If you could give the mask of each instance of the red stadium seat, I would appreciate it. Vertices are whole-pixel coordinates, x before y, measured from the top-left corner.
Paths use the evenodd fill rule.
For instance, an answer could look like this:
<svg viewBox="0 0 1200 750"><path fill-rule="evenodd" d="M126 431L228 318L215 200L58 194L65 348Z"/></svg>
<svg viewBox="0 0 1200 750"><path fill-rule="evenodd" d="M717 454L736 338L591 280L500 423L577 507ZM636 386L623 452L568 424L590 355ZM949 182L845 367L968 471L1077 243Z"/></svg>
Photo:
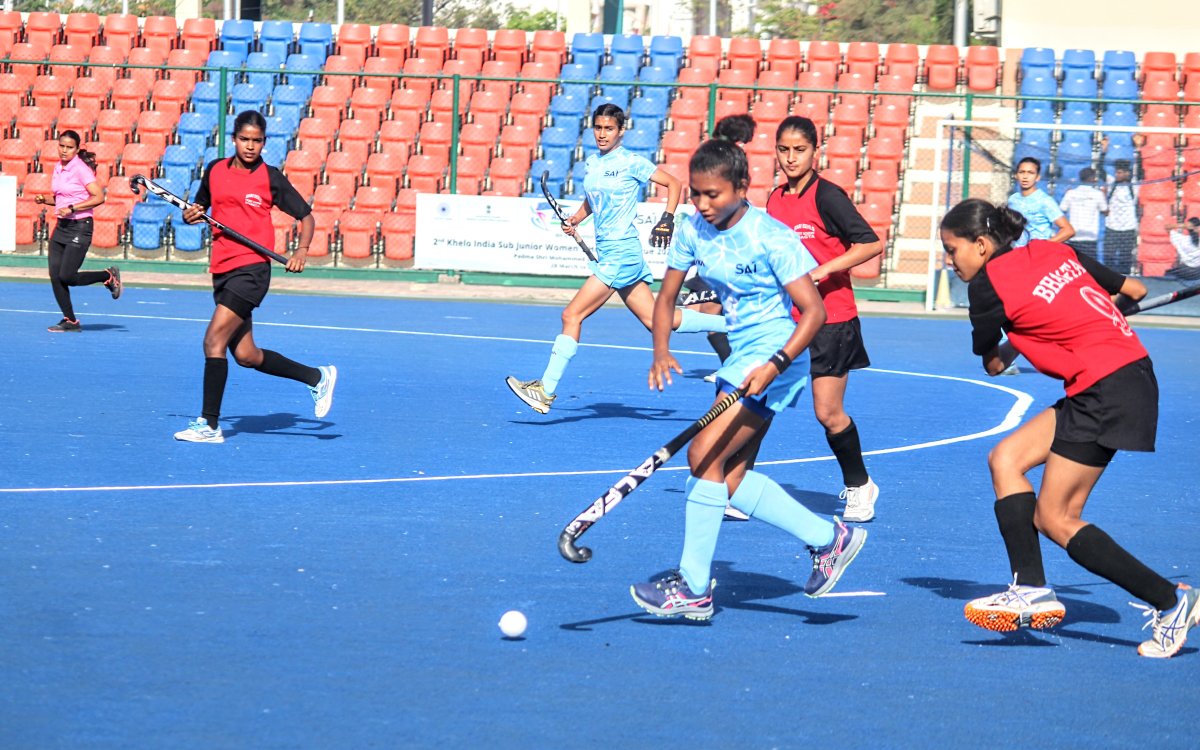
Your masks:
<svg viewBox="0 0 1200 750"><path fill-rule="evenodd" d="M369 258L373 255L378 225L382 218L382 211L356 209L343 211L338 220L338 230L341 240L341 249L343 257L355 259Z"/></svg>
<svg viewBox="0 0 1200 750"><path fill-rule="evenodd" d="M952 91L956 89L958 81L959 51L955 45L942 45L929 45L926 53L925 64L925 76L927 89L937 91Z"/></svg>
<svg viewBox="0 0 1200 750"><path fill-rule="evenodd" d="M138 39L140 32L138 17L134 15L110 14L105 17L103 29L104 44L122 51L127 55Z"/></svg>
<svg viewBox="0 0 1200 750"><path fill-rule="evenodd" d="M439 74L444 61L441 57L429 58L414 57L407 59L404 63L403 72L407 75L400 80L400 85L404 87L419 91L427 98L435 86L436 79L428 77L415 77L419 76L429 76Z"/></svg>
<svg viewBox="0 0 1200 750"><path fill-rule="evenodd" d="M309 104L309 108L313 116L327 120L339 121L345 113L348 97L338 87L321 85L314 88Z"/></svg>
<svg viewBox="0 0 1200 750"><path fill-rule="evenodd" d="M317 210L314 205L312 216L314 220L314 230L308 254L308 258L321 258L329 255L331 250L332 231L337 219L342 214L340 209Z"/></svg>
<svg viewBox="0 0 1200 750"><path fill-rule="evenodd" d="M502 195L513 196L520 196L525 190L526 177L529 166L528 162L515 158L497 158L492 160L489 170L488 182L492 191Z"/></svg>
<svg viewBox="0 0 1200 750"><path fill-rule="evenodd" d="M296 137L295 148L324 154L329 152L332 148L334 136L338 128L339 122L328 118L316 117L310 117L301 120Z"/></svg>
<svg viewBox="0 0 1200 750"><path fill-rule="evenodd" d="M799 39L773 38L768 43L766 58L768 67L772 70L780 70L794 78L799 71L799 67L803 57Z"/></svg>
<svg viewBox="0 0 1200 750"><path fill-rule="evenodd" d="M408 161L409 156L408 152L384 151L370 154L367 161L365 171L369 184L384 187L390 187L394 193L403 178L403 173Z"/></svg>
<svg viewBox="0 0 1200 750"><path fill-rule="evenodd" d="M880 65L880 51L877 42L849 42L845 57L845 67L847 73L858 74L873 82L877 78Z"/></svg>
<svg viewBox="0 0 1200 750"><path fill-rule="evenodd" d="M415 232L415 218L408 214L392 213L383 215L381 232L385 258L395 261L407 261L413 259L413 244Z"/></svg>
<svg viewBox="0 0 1200 750"><path fill-rule="evenodd" d="M352 57L343 55L332 55L327 58L323 67L325 74L321 80L322 85L337 90L344 100L348 99L359 82L356 74L360 73L362 69L362 62ZM387 92L390 94L390 87Z"/></svg>
<svg viewBox="0 0 1200 750"><path fill-rule="evenodd" d="M557 61L557 68L561 66L566 57L566 44L564 32L553 30L539 30L534 32L531 47L532 59L539 62L546 62Z"/></svg>
<svg viewBox="0 0 1200 750"><path fill-rule="evenodd" d="M840 72L842 57L840 46L838 42L817 40L809 42L805 58L805 72L817 72L834 77Z"/></svg>
<svg viewBox="0 0 1200 750"><path fill-rule="evenodd" d="M1141 67L1141 72L1142 76L1147 76L1151 73L1168 73L1173 79L1177 71L1177 60L1176 55L1172 52L1149 51L1144 54Z"/></svg>
<svg viewBox="0 0 1200 750"><path fill-rule="evenodd" d="M312 204L314 211L338 214L349 206L354 193L343 185L331 183L317 185L313 195Z"/></svg>
<svg viewBox="0 0 1200 750"><path fill-rule="evenodd" d="M217 40L216 24L214 18L185 18L180 34L180 44L185 48L203 54L207 60L208 52L215 48Z"/></svg>
<svg viewBox="0 0 1200 750"><path fill-rule="evenodd" d="M420 192L431 193L440 192L447 162L437 156L429 154L417 154L410 157L406 170L406 185Z"/></svg>
<svg viewBox="0 0 1200 750"><path fill-rule="evenodd" d="M344 56L354 61L361 68L371 50L372 44L370 25L361 23L343 23L339 28L337 38L337 54Z"/></svg>
<svg viewBox="0 0 1200 750"><path fill-rule="evenodd" d="M513 63L519 68L525 63L527 52L527 39L525 30L515 29L497 29L494 33L491 48L494 59Z"/></svg>
<svg viewBox="0 0 1200 750"><path fill-rule="evenodd" d="M383 185L363 185L358 188L354 195L354 206L357 211L390 211L395 195L395 190Z"/></svg>
<svg viewBox="0 0 1200 750"><path fill-rule="evenodd" d="M540 82L536 79L556 79L560 73L560 66L545 61L532 61L524 63L519 74L522 79L521 92L532 94L544 100L547 106L557 89L557 85L553 83Z"/></svg>
<svg viewBox="0 0 1200 750"><path fill-rule="evenodd" d="M13 123L15 132L12 137L17 137L27 140L43 140L50 137L52 125L58 114L57 110L46 109L35 106L22 106L17 109Z"/></svg>
<svg viewBox="0 0 1200 750"><path fill-rule="evenodd" d="M487 30L482 28L475 28L465 27L457 29L454 36L453 51L454 58L472 64L476 70L480 69L484 60L488 57L489 40Z"/></svg>
<svg viewBox="0 0 1200 750"><path fill-rule="evenodd" d="M826 139L823 149L829 169L842 169L852 171L856 176L861 158L861 151L862 143L861 138L855 135L840 135L836 134Z"/></svg>
<svg viewBox="0 0 1200 750"><path fill-rule="evenodd" d="M136 120L136 136L139 142L145 144L153 146L160 156L163 152L179 119L179 112L166 110L147 110L139 114Z"/></svg>
<svg viewBox="0 0 1200 750"><path fill-rule="evenodd" d="M120 160L121 173L131 177L137 174L141 174L148 177L153 176L157 165L162 154L162 149L155 144L134 142L125 144L122 150Z"/></svg>
<svg viewBox="0 0 1200 750"><path fill-rule="evenodd" d="M145 66L161 66L165 64L166 55L155 49L143 47L134 47L129 52L128 61L130 65ZM142 82L147 91L160 76L161 70L145 67L129 68L127 74L130 79Z"/></svg>
<svg viewBox="0 0 1200 750"><path fill-rule="evenodd" d="M375 50L377 55L384 58L390 58L398 61L402 64L408 58L410 49L410 29L407 25L391 23L379 25L376 31Z"/></svg>
<svg viewBox="0 0 1200 750"><path fill-rule="evenodd" d="M904 156L904 145L902 141L883 137L875 137L868 141L866 151L867 164L868 168L890 169L898 174Z"/></svg>
<svg viewBox="0 0 1200 750"><path fill-rule="evenodd" d="M353 118L344 120L340 123L337 133L337 142L338 150L355 153L358 157L360 164L364 163L369 153L373 151L379 128L379 124L373 119L364 120Z"/></svg>
<svg viewBox="0 0 1200 750"><path fill-rule="evenodd" d="M417 29L413 46L416 57L435 60L439 69L448 55L450 47L449 31L446 27L432 26L422 26Z"/></svg>
<svg viewBox="0 0 1200 750"><path fill-rule="evenodd" d="M992 46L971 46L967 48L965 65L967 90L988 93L994 93L999 82L1000 74L1000 67L999 48Z"/></svg>
<svg viewBox="0 0 1200 750"><path fill-rule="evenodd" d="M752 74L752 80L756 77L763 63L763 52L760 39L752 37L735 37L730 39L726 56L731 70L744 70Z"/></svg>
<svg viewBox="0 0 1200 750"><path fill-rule="evenodd" d="M452 128L448 124L434 121L428 121L422 124L417 144L421 154L432 156L436 156L443 165L448 162L450 147L452 139Z"/></svg>
<svg viewBox="0 0 1200 750"><path fill-rule="evenodd" d="M71 130L79 134L84 141L90 139L95 122L95 115L84 109L72 107L62 109L59 113L54 128L55 137L64 131Z"/></svg>
<svg viewBox="0 0 1200 750"><path fill-rule="evenodd" d="M63 26L62 18L57 12L35 11L28 14L25 24L25 42L48 48L57 42Z"/></svg>
<svg viewBox="0 0 1200 750"><path fill-rule="evenodd" d="M690 40L688 48L688 59L687 66L692 67L709 67L713 70L719 69L722 56L722 41L719 36L705 35L693 35Z"/></svg>
<svg viewBox="0 0 1200 750"><path fill-rule="evenodd" d="M905 43L890 43L884 57L884 72L893 75L898 74L915 81L918 75L920 59L918 45Z"/></svg>
<svg viewBox="0 0 1200 750"><path fill-rule="evenodd" d="M144 45L156 50L165 58L177 45L179 41L179 29L175 16L150 16L143 21L142 37Z"/></svg>
<svg viewBox="0 0 1200 750"><path fill-rule="evenodd" d="M128 110L139 111L146 108L151 84L132 78L120 78L115 81L110 96L111 107Z"/></svg>
<svg viewBox="0 0 1200 750"><path fill-rule="evenodd" d="M875 81L866 77L859 73L844 72L837 78L838 99L841 104L852 104L864 108L869 107L872 97L871 91L875 88Z"/></svg>
<svg viewBox="0 0 1200 750"><path fill-rule="evenodd" d="M130 213L132 202L118 201L112 201L106 195L106 202L93 210L94 226L92 240L92 246L103 248L114 248L119 246L121 234Z"/></svg>
<svg viewBox="0 0 1200 750"><path fill-rule="evenodd" d="M412 150L419 132L420 120L414 112L400 112L395 114L394 119L384 121L381 126L378 141L381 151L392 153L403 153L406 157Z"/></svg>
<svg viewBox="0 0 1200 750"><path fill-rule="evenodd" d="M362 173L364 160L360 159L359 151L331 151L325 159L325 184L333 184L339 186L351 193L358 188Z"/></svg>
<svg viewBox="0 0 1200 750"><path fill-rule="evenodd" d="M422 91L406 88L398 88L391 95L389 107L394 116L397 111L409 111L418 115L420 119L424 119L427 111L430 96Z"/></svg>
<svg viewBox="0 0 1200 750"><path fill-rule="evenodd" d="M95 131L97 140L122 146L132 138L134 124L139 113L136 109L109 109L100 111L96 120Z"/></svg>
<svg viewBox="0 0 1200 750"><path fill-rule="evenodd" d="M384 118L385 112L388 107L390 95L390 91L379 88L371 88L364 86L354 90L350 98L350 109L355 119L373 122L377 128Z"/></svg>
<svg viewBox="0 0 1200 750"><path fill-rule="evenodd" d="M449 125L457 118L461 118L465 116L468 100L464 97L459 98L457 115L454 109L454 93L452 89L435 89L430 100L430 116L432 120Z"/></svg>
<svg viewBox="0 0 1200 750"><path fill-rule="evenodd" d="M1142 91L1141 98L1151 101L1166 101L1173 102L1178 100L1180 89L1173 72L1159 71L1150 71L1146 73Z"/></svg>
<svg viewBox="0 0 1200 750"><path fill-rule="evenodd" d="M176 120L186 106L191 94L192 88L188 81L181 79L162 78L156 81L151 88L150 99L155 109L173 113Z"/></svg>

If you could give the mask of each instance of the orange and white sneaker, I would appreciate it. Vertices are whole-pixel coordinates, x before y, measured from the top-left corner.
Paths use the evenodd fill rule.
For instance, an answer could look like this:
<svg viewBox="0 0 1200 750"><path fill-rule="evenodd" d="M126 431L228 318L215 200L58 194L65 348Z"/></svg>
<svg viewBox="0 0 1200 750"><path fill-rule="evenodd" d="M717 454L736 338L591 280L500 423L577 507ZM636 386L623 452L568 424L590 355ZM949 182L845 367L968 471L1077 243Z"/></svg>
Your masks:
<svg viewBox="0 0 1200 750"><path fill-rule="evenodd" d="M1065 608L1057 599L1051 588L1018 585L1015 579L1006 591L992 596L978 598L967 603L964 608L964 615L968 621L979 627L996 632L1011 632L1023 627L1039 630L1051 628L1060 623L1065 615Z"/></svg>

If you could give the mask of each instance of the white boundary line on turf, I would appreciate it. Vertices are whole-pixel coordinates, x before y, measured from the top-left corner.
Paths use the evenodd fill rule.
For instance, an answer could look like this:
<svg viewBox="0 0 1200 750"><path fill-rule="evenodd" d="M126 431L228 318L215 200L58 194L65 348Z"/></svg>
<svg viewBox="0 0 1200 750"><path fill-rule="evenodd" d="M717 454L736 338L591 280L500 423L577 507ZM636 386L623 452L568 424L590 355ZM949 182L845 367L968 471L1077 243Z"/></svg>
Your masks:
<svg viewBox="0 0 1200 750"><path fill-rule="evenodd" d="M817 598L842 597L861 597L886 596L886 592L870 591L847 591L843 592L835 591L824 594Z"/></svg>
<svg viewBox="0 0 1200 750"><path fill-rule="evenodd" d="M333 486L370 485L421 482L626 474L628 468L617 469L540 472L472 474L467 475L391 477L368 479L207 483L160 485L9 488L0 488L0 494L21 494L69 492L103 492L155 490ZM871 367L864 371L927 378L966 383L997 390L1015 397L1015 402L1001 422L990 429L966 435L897 447L865 451L863 455L881 455L904 452L974 440L1008 431L1018 424L1034 400L1031 395L1008 387L969 378ZM544 340L445 333L287 323L264 323L256 321L256 325L351 332L365 332L511 342L548 344L553 342ZM98 314L91 317L157 320L208 323L206 319L124 314ZM760 461L758 465L781 465L834 460L833 455L814 457ZM651 351L647 347L581 343L581 346L637 351ZM45 311L0 309L0 313L7 312L46 314ZM678 354L716 355L711 352L674 351ZM681 471L688 466L664 467L658 471Z"/></svg>

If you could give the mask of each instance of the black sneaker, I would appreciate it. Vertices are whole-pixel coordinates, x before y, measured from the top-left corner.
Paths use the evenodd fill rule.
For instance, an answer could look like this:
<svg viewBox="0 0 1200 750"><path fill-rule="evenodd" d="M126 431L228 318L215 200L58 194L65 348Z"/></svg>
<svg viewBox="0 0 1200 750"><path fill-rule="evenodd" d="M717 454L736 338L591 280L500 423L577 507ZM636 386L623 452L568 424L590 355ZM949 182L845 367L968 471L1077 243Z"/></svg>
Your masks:
<svg viewBox="0 0 1200 750"><path fill-rule="evenodd" d="M81 332L81 326L79 322L64 318L56 324L51 326L46 329L50 332Z"/></svg>
<svg viewBox="0 0 1200 750"><path fill-rule="evenodd" d="M122 285L120 271L118 267L113 266L106 269L110 276L109 280L103 284L111 293L113 299L116 300L121 296L123 287Z"/></svg>

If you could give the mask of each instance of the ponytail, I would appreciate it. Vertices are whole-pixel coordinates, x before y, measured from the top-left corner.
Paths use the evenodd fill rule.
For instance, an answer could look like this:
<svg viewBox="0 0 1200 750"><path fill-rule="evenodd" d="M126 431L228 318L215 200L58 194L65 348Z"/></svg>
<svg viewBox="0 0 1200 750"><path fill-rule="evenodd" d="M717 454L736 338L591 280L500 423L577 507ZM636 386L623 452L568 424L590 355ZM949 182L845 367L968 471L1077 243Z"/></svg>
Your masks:
<svg viewBox="0 0 1200 750"><path fill-rule="evenodd" d="M951 209L942 219L941 229L959 237L974 241L981 237L986 236L990 238L998 251L1009 249L1015 241L1021 237L1026 227L1026 219L1021 214L1007 206L995 206L986 200L972 198L962 201Z"/></svg>
<svg viewBox="0 0 1200 750"><path fill-rule="evenodd" d="M81 148L77 153L78 158L91 169L93 173L97 171L97 162L95 153Z"/></svg>

